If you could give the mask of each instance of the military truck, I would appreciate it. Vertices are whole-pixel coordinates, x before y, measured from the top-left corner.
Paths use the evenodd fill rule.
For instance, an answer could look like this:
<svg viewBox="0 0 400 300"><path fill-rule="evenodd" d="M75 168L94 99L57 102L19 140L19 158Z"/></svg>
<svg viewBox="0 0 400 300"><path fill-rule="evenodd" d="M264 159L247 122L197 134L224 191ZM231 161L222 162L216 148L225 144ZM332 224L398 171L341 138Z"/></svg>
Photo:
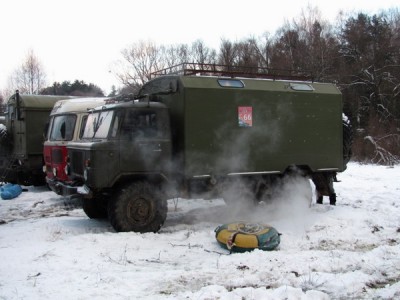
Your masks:
<svg viewBox="0 0 400 300"><path fill-rule="evenodd" d="M0 134L0 182L6 182L15 183L23 185L45 185L45 177L43 171L43 146L45 126L48 121L49 115L55 103L59 100L73 98L69 96L26 95L20 95L17 90L16 93L10 97L6 105L5 122L6 126L1 127Z"/></svg>
<svg viewBox="0 0 400 300"><path fill-rule="evenodd" d="M46 181L50 189L60 195L66 195L66 192L61 191L62 186L58 183L69 181L65 172L67 152L67 144L72 141L77 141L81 140L86 122L89 109L93 108L97 106L105 105L109 98L103 97L94 98L94 97L82 98L62 100L56 102L50 114L48 130L45 140L43 149L44 163L44 171L46 175Z"/></svg>
<svg viewBox="0 0 400 300"><path fill-rule="evenodd" d="M177 73L171 74L164 70L144 85L134 99L103 106L95 109L89 114L82 141L68 144L69 159L67 171L73 183L68 188L77 190L83 197L85 213L91 218L107 217L116 231L156 232L165 222L167 211L167 199L178 197L187 198L198 192L207 192L216 197L223 197L226 202L243 201L252 205L264 199L270 189L287 173L299 172L310 177L321 174L322 187L331 185L334 175L345 170L348 150L344 150L342 115L342 96L335 84L299 81L297 77L277 75L253 72L244 74L223 69L184 67Z"/></svg>

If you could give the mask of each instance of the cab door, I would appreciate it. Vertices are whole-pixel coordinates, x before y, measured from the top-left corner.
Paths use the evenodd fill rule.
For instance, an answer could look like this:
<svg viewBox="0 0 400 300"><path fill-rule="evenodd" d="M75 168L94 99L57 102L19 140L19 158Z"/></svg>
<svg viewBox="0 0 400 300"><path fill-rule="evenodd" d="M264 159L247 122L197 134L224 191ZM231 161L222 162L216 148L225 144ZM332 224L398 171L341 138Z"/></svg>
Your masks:
<svg viewBox="0 0 400 300"><path fill-rule="evenodd" d="M168 164L171 160L171 146L169 124L167 109L147 108L135 108L126 110L121 122L120 131L120 169L122 173L130 174L135 173L157 173L165 171Z"/></svg>

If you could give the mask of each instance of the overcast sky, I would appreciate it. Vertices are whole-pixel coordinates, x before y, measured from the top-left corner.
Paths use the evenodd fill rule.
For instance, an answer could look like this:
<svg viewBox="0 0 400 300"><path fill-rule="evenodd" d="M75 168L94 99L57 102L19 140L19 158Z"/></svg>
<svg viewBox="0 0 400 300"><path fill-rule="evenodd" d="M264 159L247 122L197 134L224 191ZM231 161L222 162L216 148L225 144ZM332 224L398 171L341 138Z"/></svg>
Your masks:
<svg viewBox="0 0 400 300"><path fill-rule="evenodd" d="M119 82L110 71L114 62L121 59L121 50L132 44L141 40L150 40L160 45L183 43L190 44L199 38L208 46L217 49L222 38L234 41L251 36L257 37L267 31L274 35L277 28L297 17L310 5L319 8L323 18L333 23L339 11L374 13L391 8L400 7L398 0L366 0L362 1L346 0L325 1L317 0L280 0L276 1L258 0L203 0L199 1L181 0L71 0L67 1L53 0L1 0L0 5L0 35L1 39L0 54L0 90L7 88L8 78L14 70L20 66L31 48L43 65L49 85L56 81L61 82L66 80L73 81L77 79L96 84L108 93L113 85L120 86Z"/></svg>

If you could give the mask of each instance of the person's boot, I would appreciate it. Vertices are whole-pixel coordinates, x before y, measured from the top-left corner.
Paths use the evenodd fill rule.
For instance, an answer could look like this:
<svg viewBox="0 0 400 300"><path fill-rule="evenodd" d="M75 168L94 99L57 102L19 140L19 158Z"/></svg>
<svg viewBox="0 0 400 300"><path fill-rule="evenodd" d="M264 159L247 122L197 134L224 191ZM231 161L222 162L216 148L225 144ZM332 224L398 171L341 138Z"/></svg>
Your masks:
<svg viewBox="0 0 400 300"><path fill-rule="evenodd" d="M318 196L317 200L316 201L317 204L322 204L323 202L323 196Z"/></svg>
<svg viewBox="0 0 400 300"><path fill-rule="evenodd" d="M330 204L331 205L336 205L336 194L334 193L329 196Z"/></svg>

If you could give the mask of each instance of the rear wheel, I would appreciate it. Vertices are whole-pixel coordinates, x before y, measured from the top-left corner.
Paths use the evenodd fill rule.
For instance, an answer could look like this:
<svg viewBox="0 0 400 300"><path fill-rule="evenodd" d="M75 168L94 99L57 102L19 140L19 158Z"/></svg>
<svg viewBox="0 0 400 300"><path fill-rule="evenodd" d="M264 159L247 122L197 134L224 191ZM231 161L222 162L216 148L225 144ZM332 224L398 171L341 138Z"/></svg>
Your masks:
<svg viewBox="0 0 400 300"><path fill-rule="evenodd" d="M145 182L136 182L124 187L113 201L109 201L108 208L109 221L116 231L123 232L131 231L144 233L145 232L157 232L163 224L167 215L167 200L161 198L157 188Z"/></svg>

